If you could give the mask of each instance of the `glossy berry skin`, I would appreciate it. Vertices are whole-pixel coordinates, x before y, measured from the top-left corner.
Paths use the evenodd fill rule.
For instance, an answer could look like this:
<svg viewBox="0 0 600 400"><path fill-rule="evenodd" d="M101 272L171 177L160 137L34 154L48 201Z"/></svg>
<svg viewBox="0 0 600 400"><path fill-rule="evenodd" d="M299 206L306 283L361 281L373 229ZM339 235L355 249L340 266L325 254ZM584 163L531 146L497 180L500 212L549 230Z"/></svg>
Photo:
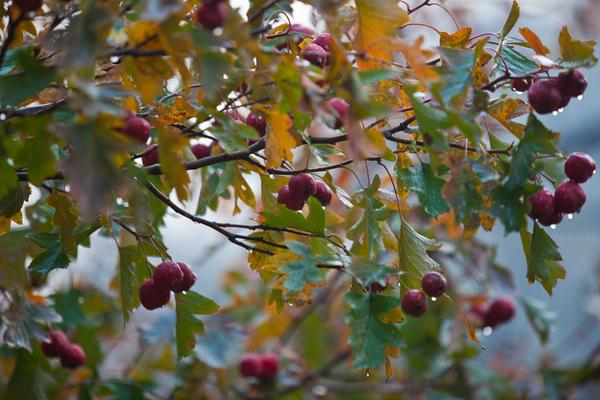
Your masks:
<svg viewBox="0 0 600 400"><path fill-rule="evenodd" d="M277 200L279 204L283 204L287 206L291 210L296 211L301 210L304 206L306 200L303 195L293 194L290 191L288 186L286 185L279 190Z"/></svg>
<svg viewBox="0 0 600 400"><path fill-rule="evenodd" d="M83 365L86 360L86 356L84 351L80 345L74 344L70 344L61 355L60 358L61 365L65 368L74 369Z"/></svg>
<svg viewBox="0 0 600 400"><path fill-rule="evenodd" d="M24 13L34 11L38 9L42 6L43 0L15 0L14 2L19 9Z"/></svg>
<svg viewBox="0 0 600 400"><path fill-rule="evenodd" d="M257 131L261 137L265 135L266 131L266 121L264 117L260 115L255 114L251 112L252 113L249 113L246 119L246 123Z"/></svg>
<svg viewBox="0 0 600 400"><path fill-rule="evenodd" d="M140 285L139 294L141 304L148 310L153 310L161 307L165 305L169 302L170 298L170 292L167 290L162 290L157 288L154 283L153 279L147 279Z"/></svg>
<svg viewBox="0 0 600 400"><path fill-rule="evenodd" d="M301 174L291 177L288 183L289 191L291 196L301 198L305 201L307 200L309 196L315 196L317 188L316 186L316 182L312 176L306 173Z"/></svg>
<svg viewBox="0 0 600 400"><path fill-rule="evenodd" d="M261 375L262 371L262 360L260 356L255 354L245 354L242 358L239 364L239 369L242 376L247 377L257 377Z"/></svg>
<svg viewBox="0 0 600 400"><path fill-rule="evenodd" d="M49 358L53 358L58 357L62 354L69 345L69 341L67 337L63 331L55 329L49 331L48 340L41 343L41 349L44 354Z"/></svg>
<svg viewBox="0 0 600 400"><path fill-rule="evenodd" d="M324 49L326 52L330 52L330 48L333 37L330 33L322 33L318 35L317 35L313 41L312 43L317 45Z"/></svg>
<svg viewBox="0 0 600 400"><path fill-rule="evenodd" d="M447 280L444 276L439 273L435 272L430 272L425 275L422 279L421 283L423 291L430 297L438 297L442 296L445 292L448 285Z"/></svg>
<svg viewBox="0 0 600 400"><path fill-rule="evenodd" d="M178 293L182 292L187 291L193 286L196 281L197 277L196 275L188 264L181 262L177 263L181 270L183 274L183 278L180 283L173 288L173 292Z"/></svg>
<svg viewBox="0 0 600 400"><path fill-rule="evenodd" d="M312 64L320 67L324 67L327 63L328 57L328 53L323 48L318 45L311 43L306 46L301 52L301 56Z"/></svg>
<svg viewBox="0 0 600 400"><path fill-rule="evenodd" d="M511 90L522 93L528 91L531 85L531 80L526 78L518 78L520 79L516 79L512 80Z"/></svg>
<svg viewBox="0 0 600 400"><path fill-rule="evenodd" d="M502 297L496 299L490 304L485 313L484 318L484 326L494 327L498 325L506 322L513 318L515 314L515 306L513 300L507 297Z"/></svg>
<svg viewBox="0 0 600 400"><path fill-rule="evenodd" d="M227 17L228 10L225 1L210 1L205 1L205 2L196 9L195 15L195 19L198 24L210 31L223 25Z"/></svg>
<svg viewBox="0 0 600 400"><path fill-rule="evenodd" d="M348 103L343 99L335 97L327 101L327 106L334 111L336 118L335 125L335 129L340 129L344 124L344 122L348 116L350 112L350 107Z"/></svg>
<svg viewBox="0 0 600 400"><path fill-rule="evenodd" d="M552 211L552 212L541 217L537 219L539 223L545 226L557 225L558 224L563 220L563 213L555 210Z"/></svg>
<svg viewBox="0 0 600 400"><path fill-rule="evenodd" d="M288 201L290 197L289 188L286 184L278 191L277 202L280 204L287 204Z"/></svg>
<svg viewBox="0 0 600 400"><path fill-rule="evenodd" d="M413 289L406 292L403 296L401 302L401 307L404 313L410 316L415 317L419 317L425 314L427 311L428 306L426 297L424 293L418 290Z"/></svg>
<svg viewBox="0 0 600 400"><path fill-rule="evenodd" d="M584 183L593 175L596 169L596 162L586 153L577 152L570 155L565 163L564 168L565 173L570 180L577 183Z"/></svg>
<svg viewBox="0 0 600 400"><path fill-rule="evenodd" d="M159 162L158 144L153 144L149 146L142 152L145 153L142 157L142 162L144 166L148 166L156 164L160 163Z"/></svg>
<svg viewBox="0 0 600 400"><path fill-rule="evenodd" d="M277 355L273 353L267 353L260 358L261 365L260 372L258 376L260 379L267 380L271 380L277 375L279 368L279 360Z"/></svg>
<svg viewBox="0 0 600 400"><path fill-rule="evenodd" d="M561 89L564 93L571 97L575 97L579 96L583 94L587 88L588 84L586 79L582 72L578 69L574 69L567 72L560 73L558 78L560 83Z"/></svg>
<svg viewBox="0 0 600 400"><path fill-rule="evenodd" d="M554 200L555 210L564 213L570 213L579 212L586 200L586 194L582 187L577 183L569 181L565 181L555 190Z"/></svg>
<svg viewBox="0 0 600 400"><path fill-rule="evenodd" d="M196 158L196 159L200 159L205 158L211 155L211 147L205 144L199 143L195 143L191 148L192 153L193 153Z"/></svg>
<svg viewBox="0 0 600 400"><path fill-rule="evenodd" d="M172 290L178 286L183 279L183 273L180 267L176 262L170 261L164 261L156 267L153 273L153 277L154 285L158 290L165 291Z"/></svg>
<svg viewBox="0 0 600 400"><path fill-rule="evenodd" d="M531 206L531 210L529 216L534 219L540 219L549 216L554 213L554 196L548 189L544 188L529 197L528 200Z"/></svg>
<svg viewBox="0 0 600 400"><path fill-rule="evenodd" d="M150 132L152 128L149 122L143 118L139 117L132 112L128 111L122 131L124 135L141 143L146 143L150 136Z"/></svg>
<svg viewBox="0 0 600 400"><path fill-rule="evenodd" d="M387 288L390 282L390 277L386 275L385 280L383 285L379 282L372 282L370 286L370 290L371 292L376 294L381 292Z"/></svg>
<svg viewBox="0 0 600 400"><path fill-rule="evenodd" d="M532 84L528 91L529 102L533 109L540 114L547 114L559 109L562 103L562 95L559 87L554 80L538 80Z"/></svg>
<svg viewBox="0 0 600 400"><path fill-rule="evenodd" d="M320 202L323 206L327 206L331 203L332 197L333 195L331 190L328 185L321 181L317 181L316 184L316 189L315 196Z"/></svg>

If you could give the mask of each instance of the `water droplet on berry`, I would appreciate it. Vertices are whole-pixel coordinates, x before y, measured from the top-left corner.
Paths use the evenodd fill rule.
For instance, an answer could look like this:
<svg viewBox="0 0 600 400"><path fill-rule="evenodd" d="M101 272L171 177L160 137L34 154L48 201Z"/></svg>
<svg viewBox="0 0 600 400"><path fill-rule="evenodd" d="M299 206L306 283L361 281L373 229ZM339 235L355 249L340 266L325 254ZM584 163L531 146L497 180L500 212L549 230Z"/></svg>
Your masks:
<svg viewBox="0 0 600 400"><path fill-rule="evenodd" d="M482 332L484 336L489 336L493 333L493 329L491 327L487 326L485 327L484 327Z"/></svg>
<svg viewBox="0 0 600 400"><path fill-rule="evenodd" d="M248 253L249 253L253 252L249 249L246 249L247 254Z"/></svg>
<svg viewBox="0 0 600 400"><path fill-rule="evenodd" d="M437 300L437 298L435 297L431 297L431 301L434 302L438 301Z"/></svg>
<svg viewBox="0 0 600 400"><path fill-rule="evenodd" d="M596 169L594 169L592 173L593 174L597 173L596 172Z"/></svg>
<svg viewBox="0 0 600 400"><path fill-rule="evenodd" d="M272 179L274 179L274 175L273 174L269 174L269 178Z"/></svg>
<svg viewBox="0 0 600 400"><path fill-rule="evenodd" d="M293 307L294 307L294 304L290 302L289 301L288 306Z"/></svg>
<svg viewBox="0 0 600 400"><path fill-rule="evenodd" d="M557 116L558 115L558 111L553 111L552 114L553 116Z"/></svg>
<svg viewBox="0 0 600 400"><path fill-rule="evenodd" d="M5 120L7 119L7 115L5 113L1 113L0 116L0 120L4 121Z"/></svg>
<svg viewBox="0 0 600 400"><path fill-rule="evenodd" d="M312 392L315 396L321 396L321 397L326 395L328 391L326 387L323 385L317 385L313 387Z"/></svg>
<svg viewBox="0 0 600 400"><path fill-rule="evenodd" d="M524 93L524 92L513 89L512 89L514 93L518 94L519 95Z"/></svg>
<svg viewBox="0 0 600 400"><path fill-rule="evenodd" d="M574 216L573 215L572 213L569 213L567 216L568 219L571 220L572 220Z"/></svg>
<svg viewBox="0 0 600 400"><path fill-rule="evenodd" d="M112 63L118 63L120 59L118 56L114 56L110 57L111 64Z"/></svg>
<svg viewBox="0 0 600 400"><path fill-rule="evenodd" d="M562 108L559 108L558 113L563 113L564 111L564 107L560 107Z"/></svg>
<svg viewBox="0 0 600 400"><path fill-rule="evenodd" d="M583 95L579 95L578 97L577 95L577 100L582 101L584 97Z"/></svg>
<svg viewBox="0 0 600 400"><path fill-rule="evenodd" d="M370 373L367 369L366 376L366 377L370 377Z"/></svg>
<svg viewBox="0 0 600 400"><path fill-rule="evenodd" d="M555 230L557 226L556 224L552 224L551 226L550 224L550 228L553 230Z"/></svg>

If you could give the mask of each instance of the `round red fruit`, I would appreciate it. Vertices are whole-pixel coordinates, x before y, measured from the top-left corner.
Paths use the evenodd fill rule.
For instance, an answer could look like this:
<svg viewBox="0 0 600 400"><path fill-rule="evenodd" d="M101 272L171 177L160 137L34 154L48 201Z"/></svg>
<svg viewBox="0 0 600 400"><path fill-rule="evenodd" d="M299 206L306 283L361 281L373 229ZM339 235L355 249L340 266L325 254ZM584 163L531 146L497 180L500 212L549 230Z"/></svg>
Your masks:
<svg viewBox="0 0 600 400"><path fill-rule="evenodd" d="M586 195L584 189L577 183L568 181L561 184L556 190L554 196L555 211L563 213L572 213L580 211L586 200Z"/></svg>
<svg viewBox="0 0 600 400"><path fill-rule="evenodd" d="M564 168L565 173L570 180L577 183L584 183L595 173L596 167L596 163L587 153L575 152L570 155L565 163Z"/></svg>
<svg viewBox="0 0 600 400"><path fill-rule="evenodd" d="M146 279L141 285L139 291L140 302L145 308L149 310L153 310L161 307L165 305L169 302L170 296L170 292L167 290L161 290L156 287L152 279Z"/></svg>
<svg viewBox="0 0 600 400"><path fill-rule="evenodd" d="M328 54L321 46L311 43L306 46L301 52L302 57L308 61L312 64L320 67L324 67L327 63L328 58Z"/></svg>
<svg viewBox="0 0 600 400"><path fill-rule="evenodd" d="M515 307L514 303L512 299L507 297L502 297L494 300L489 306L484 316L484 326L494 327L498 325L506 322L513 318L515 314Z"/></svg>
<svg viewBox="0 0 600 400"><path fill-rule="evenodd" d="M259 377L264 380L271 380L277 375L279 367L279 360L277 355L273 353L267 353L261 357L260 362L261 360L261 365Z"/></svg>
<svg viewBox="0 0 600 400"><path fill-rule="evenodd" d="M317 181L316 184L316 190L315 197L320 201L323 206L328 206L331 202L333 194L331 190L328 185L321 181Z"/></svg>
<svg viewBox="0 0 600 400"><path fill-rule="evenodd" d="M70 344L68 339L64 332L60 330L54 329L49 331L48 340L41 343L41 349L44 354L49 358L59 357L65 350Z"/></svg>
<svg viewBox="0 0 600 400"><path fill-rule="evenodd" d="M545 215L539 218L538 217L538 222L543 225L546 226L558 225L562 220L563 218L563 213L559 212L555 209L550 213Z"/></svg>
<svg viewBox="0 0 600 400"><path fill-rule="evenodd" d="M182 292L187 291L193 286L196 281L197 277L190 266L188 264L181 262L177 262L183 274L183 278L179 284L173 289L173 292L178 293Z"/></svg>
<svg viewBox="0 0 600 400"><path fill-rule="evenodd" d="M261 137L265 135L266 131L266 121L264 117L260 115L255 114L251 112L252 113L249 113L246 119L246 123L250 126L254 128L260 135Z"/></svg>
<svg viewBox="0 0 600 400"><path fill-rule="evenodd" d="M529 216L534 219L541 219L549 216L554 213L554 196L548 189L544 188L529 197L528 200L531 206L531 210Z"/></svg>
<svg viewBox="0 0 600 400"><path fill-rule="evenodd" d="M401 302L401 307L404 313L410 316L415 317L419 317L425 314L427 311L428 306L426 297L424 293L418 290L413 289L406 292L403 296Z"/></svg>
<svg viewBox="0 0 600 400"><path fill-rule="evenodd" d="M223 1L213 1L209 0L206 1L196 9L195 15L195 19L198 24L211 31L216 28L224 25L228 13L227 4Z"/></svg>
<svg viewBox="0 0 600 400"><path fill-rule="evenodd" d="M317 35L313 41L312 43L317 45L324 49L326 52L330 52L330 48L333 37L330 33L320 33L322 34Z"/></svg>
<svg viewBox="0 0 600 400"><path fill-rule="evenodd" d="M183 273L180 267L176 262L170 261L164 261L156 267L153 273L153 277L154 285L157 289L164 291L165 290L171 290L179 285L183 279Z"/></svg>
<svg viewBox="0 0 600 400"><path fill-rule="evenodd" d="M387 288L390 282L390 277L386 276L383 284L377 281L371 283L370 288L371 292L376 294L381 292Z"/></svg>
<svg viewBox="0 0 600 400"><path fill-rule="evenodd" d="M511 87L513 91L520 92L522 93L527 91L530 88L531 84L531 80L527 78L520 78L512 80L512 84Z"/></svg>
<svg viewBox="0 0 600 400"><path fill-rule="evenodd" d="M315 196L317 188L316 182L312 176L306 173L301 174L291 177L288 183L289 191L292 197L296 198L300 198L306 201L309 196Z"/></svg>
<svg viewBox="0 0 600 400"><path fill-rule="evenodd" d="M158 144L153 144L149 146L143 151L144 155L142 157L142 162L144 166L148 166L156 164L160 163L159 162Z"/></svg>
<svg viewBox="0 0 600 400"><path fill-rule="evenodd" d="M343 99L336 97L334 97L327 102L328 107L332 109L335 114L336 118L335 125L335 129L339 129L343 126L345 121L349 115L350 111L350 107L348 103Z"/></svg>
<svg viewBox="0 0 600 400"><path fill-rule="evenodd" d="M562 91L567 95L571 97L576 97L582 95L585 91L588 85L587 81L585 77L581 71L577 69L573 69L568 72L564 72L559 75L560 86Z"/></svg>
<svg viewBox="0 0 600 400"><path fill-rule="evenodd" d="M82 366L86 360L86 356L84 351L80 345L74 344L70 344L60 356L60 361L62 366L69 369L73 369Z"/></svg>
<svg viewBox="0 0 600 400"><path fill-rule="evenodd" d="M561 91L554 80L538 80L532 84L528 91L529 103L535 111L541 114L547 114L559 109L562 103L562 96Z"/></svg>
<svg viewBox="0 0 600 400"><path fill-rule="evenodd" d="M193 153L196 158L196 159L200 159L205 158L211 155L211 147L208 145L200 143L195 143L191 148L192 153Z"/></svg>
<svg viewBox="0 0 600 400"><path fill-rule="evenodd" d="M430 272L425 275L422 279L421 283L423 291L430 297L438 297L442 296L445 292L448 285L447 280L444 276L437 272Z"/></svg>
<svg viewBox="0 0 600 400"><path fill-rule="evenodd" d="M122 131L128 137L142 143L146 143L150 136L150 132L152 128L149 122L143 118L137 116L135 113L128 111Z"/></svg>
<svg viewBox="0 0 600 400"><path fill-rule="evenodd" d="M242 376L247 377L258 377L262 372L262 361L260 356L255 354L245 354L242 358L239 364L239 369Z"/></svg>

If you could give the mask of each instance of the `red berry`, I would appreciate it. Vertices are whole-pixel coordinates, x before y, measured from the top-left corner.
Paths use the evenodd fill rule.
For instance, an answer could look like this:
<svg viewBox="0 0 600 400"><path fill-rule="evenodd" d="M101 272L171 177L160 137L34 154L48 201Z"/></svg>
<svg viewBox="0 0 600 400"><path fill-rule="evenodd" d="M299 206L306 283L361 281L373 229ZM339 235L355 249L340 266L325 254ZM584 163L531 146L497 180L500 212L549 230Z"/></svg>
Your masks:
<svg viewBox="0 0 600 400"><path fill-rule="evenodd" d="M588 85L587 81L585 77L581 71L577 69L574 69L567 72L560 73L558 77L561 89L564 93L571 97L576 97L582 95L585 91Z"/></svg>
<svg viewBox="0 0 600 400"><path fill-rule="evenodd" d="M556 212L569 213L579 212L586 200L586 194L582 187L577 183L569 181L565 181L555 190L554 202Z"/></svg>
<svg viewBox="0 0 600 400"><path fill-rule="evenodd" d="M531 84L531 80L527 78L520 78L518 79L514 79L513 78L511 87L513 91L520 92L525 92L530 88Z"/></svg>
<svg viewBox="0 0 600 400"><path fill-rule="evenodd" d="M266 121L264 117L260 115L255 114L251 112L252 113L249 113L246 119L246 123L257 131L261 137L265 135L266 131Z"/></svg>
<svg viewBox="0 0 600 400"><path fill-rule="evenodd" d="M286 204L288 201L290 197L289 186L285 185L278 191L277 202L280 204Z"/></svg>
<svg viewBox="0 0 600 400"><path fill-rule="evenodd" d="M419 317L425 314L428 308L427 301L426 297L424 293L418 290L413 289L406 292L403 296L401 302L401 307L404 312L408 315L414 317Z"/></svg>
<svg viewBox="0 0 600 400"><path fill-rule="evenodd" d="M303 195L295 194L291 193L289 187L286 185L279 190L277 198L277 203L286 205L290 210L298 211L302 209L306 201Z"/></svg>
<svg viewBox="0 0 600 400"><path fill-rule="evenodd" d="M308 61L312 64L320 67L324 67L327 63L328 55L326 51L320 46L312 43L306 46L301 52L302 57Z"/></svg>
<svg viewBox="0 0 600 400"><path fill-rule="evenodd" d="M156 287L152 279L146 279L141 285L139 290L139 294L140 300L142 304L145 308L149 310L153 310L161 307L165 305L169 302L170 298L170 294L169 290L161 290Z"/></svg>
<svg viewBox="0 0 600 400"><path fill-rule="evenodd" d="M324 49L325 51L330 52L330 46L333 39L333 36L329 33L322 33L318 35L315 38L312 43L317 45Z"/></svg>
<svg viewBox="0 0 600 400"><path fill-rule="evenodd" d="M156 164L160 163L159 162L158 144L152 144L146 148L143 152L144 154L142 157L142 162L144 166L148 166Z"/></svg>
<svg viewBox="0 0 600 400"><path fill-rule="evenodd" d="M152 128L149 122L143 118L139 117L132 112L128 110L127 114L122 132L127 136L142 143L146 143L150 136L150 132Z"/></svg>
<svg viewBox="0 0 600 400"><path fill-rule="evenodd" d="M502 297L493 301L488 308L485 313L484 318L484 326L494 327L498 325L508 321L514 317L515 311L515 307L514 303L511 298L506 297Z"/></svg>
<svg viewBox="0 0 600 400"><path fill-rule="evenodd" d="M481 305L477 304L479 305L474 305L469 309L469 313L472 318L473 325L476 327L483 327L486 310L486 307L483 305Z"/></svg>
<svg viewBox="0 0 600 400"><path fill-rule="evenodd" d="M554 213L554 196L549 190L544 188L529 197L528 200L531 205L531 210L529 216L534 219L539 219L550 216Z"/></svg>
<svg viewBox="0 0 600 400"><path fill-rule="evenodd" d="M372 293L379 293L386 289L390 282L390 277L386 275L384 283L382 284L379 282L372 282L370 286L370 289Z"/></svg>
<svg viewBox="0 0 600 400"><path fill-rule="evenodd" d="M261 363L260 367L260 372L259 377L264 380L272 380L277 374L279 367L279 360L277 355L273 353L267 353L261 357L260 361Z"/></svg>
<svg viewBox="0 0 600 400"><path fill-rule="evenodd" d="M62 366L69 369L73 369L82 366L86 360L86 356L84 350L79 345L75 344L70 344L60 356L60 361Z"/></svg>
<svg viewBox="0 0 600 400"><path fill-rule="evenodd" d="M43 0L15 0L14 2L19 9L23 12L27 12L34 11L41 7L43 2Z"/></svg>
<svg viewBox="0 0 600 400"><path fill-rule="evenodd" d="M422 279L421 283L423 291L430 297L438 297L442 296L445 292L448 284L446 278L438 272L430 272L425 275Z"/></svg>
<svg viewBox="0 0 600 400"><path fill-rule="evenodd" d="M560 223L562 221L563 217L563 213L559 212L554 209L552 212L539 218L538 217L538 222L543 225L546 226L556 225Z"/></svg>
<svg viewBox="0 0 600 400"><path fill-rule="evenodd" d="M562 102L562 96L561 91L554 80L538 80L532 84L528 91L528 96L530 104L535 111L541 114L547 114L559 109Z"/></svg>
<svg viewBox="0 0 600 400"><path fill-rule="evenodd" d="M64 332L60 330L54 329L49 331L48 340L41 343L41 349L44 354L49 358L59 357L65 350L70 344L68 339Z"/></svg>
<svg viewBox="0 0 600 400"><path fill-rule="evenodd" d="M183 279L183 273L180 267L176 262L170 261L164 261L155 268L153 275L154 286L158 289L162 291L166 291L171 290L179 285Z"/></svg>
<svg viewBox="0 0 600 400"><path fill-rule="evenodd" d="M245 354L242 358L239 364L239 369L242 376L247 377L258 377L262 372L262 362L261 357L255 354Z"/></svg>
<svg viewBox="0 0 600 400"><path fill-rule="evenodd" d="M319 181L317 182L316 183L316 190L315 197L320 201L323 206L327 206L331 203L332 197L333 195L331 189L324 182L320 181Z"/></svg>
<svg viewBox="0 0 600 400"><path fill-rule="evenodd" d="M350 111L350 107L348 103L344 100L338 97L334 97L327 102L328 107L332 109L336 117L335 129L339 129L343 126L345 121L349 115Z"/></svg>
<svg viewBox="0 0 600 400"><path fill-rule="evenodd" d="M191 148L192 153L193 153L196 158L197 159L201 159L210 156L212 151L211 147L205 144L199 143L195 143Z"/></svg>
<svg viewBox="0 0 600 400"><path fill-rule="evenodd" d="M196 275L188 264L181 262L177 262L183 274L183 278L179 284L173 289L173 292L178 293L189 290L193 286L196 281L197 277Z"/></svg>
<svg viewBox="0 0 600 400"><path fill-rule="evenodd" d="M565 173L570 180L579 183L584 183L593 175L596 169L596 162L586 153L577 152L570 155L565 163L564 168Z"/></svg>
<svg viewBox="0 0 600 400"><path fill-rule="evenodd" d="M301 198L305 202L309 196L315 196L317 188L316 187L316 182L312 176L306 173L301 174L291 177L288 183L289 191L292 197L297 198Z"/></svg>
<svg viewBox="0 0 600 400"><path fill-rule="evenodd" d="M205 2L196 9L195 16L196 22L208 30L212 30L223 25L227 17L228 12L227 5L224 1L209 1L205 1Z"/></svg>

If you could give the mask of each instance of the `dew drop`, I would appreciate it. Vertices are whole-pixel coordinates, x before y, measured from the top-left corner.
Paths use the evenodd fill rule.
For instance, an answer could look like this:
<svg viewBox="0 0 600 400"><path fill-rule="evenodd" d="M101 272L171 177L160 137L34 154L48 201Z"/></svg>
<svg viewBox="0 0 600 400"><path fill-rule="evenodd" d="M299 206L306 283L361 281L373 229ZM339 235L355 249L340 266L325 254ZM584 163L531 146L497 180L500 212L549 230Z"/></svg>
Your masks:
<svg viewBox="0 0 600 400"><path fill-rule="evenodd" d="M326 387L323 385L317 385L313 387L312 392L315 396L319 396L321 397L326 395L328 391Z"/></svg>
<svg viewBox="0 0 600 400"><path fill-rule="evenodd" d="M568 219L571 220L572 220L574 216L573 215L572 213L569 213L567 216Z"/></svg>
<svg viewBox="0 0 600 400"><path fill-rule="evenodd" d="M111 64L112 63L118 63L120 59L118 56L114 56L110 57Z"/></svg>
<svg viewBox="0 0 600 400"><path fill-rule="evenodd" d="M488 327L484 327L482 332L484 336L489 336L493 333L493 329L491 327L487 326Z"/></svg>
<svg viewBox="0 0 600 400"><path fill-rule="evenodd" d="M7 119L7 115L5 113L1 113L0 116L0 120L4 121L5 120Z"/></svg>
<svg viewBox="0 0 600 400"><path fill-rule="evenodd" d="M289 301L288 306L293 307L294 307L294 304L290 302Z"/></svg>
<svg viewBox="0 0 600 400"><path fill-rule="evenodd" d="M593 174L597 173L596 172L596 169L594 169L592 173Z"/></svg>
<svg viewBox="0 0 600 400"><path fill-rule="evenodd" d="M366 377L370 377L370 373L368 370L366 373Z"/></svg>
<svg viewBox="0 0 600 400"><path fill-rule="evenodd" d="M553 116L557 116L558 115L558 111L553 111L552 114Z"/></svg>
<svg viewBox="0 0 600 400"><path fill-rule="evenodd" d="M437 300L437 298L435 297L431 297L431 301L434 302L438 301Z"/></svg>
<svg viewBox="0 0 600 400"><path fill-rule="evenodd" d="M253 252L249 249L246 249L247 254L248 253L249 253Z"/></svg>
<svg viewBox="0 0 600 400"><path fill-rule="evenodd" d="M524 93L524 92L513 89L512 90L515 94L520 95Z"/></svg>
<svg viewBox="0 0 600 400"><path fill-rule="evenodd" d="M558 113L563 113L564 111L564 107L560 107L562 108L559 108Z"/></svg>
<svg viewBox="0 0 600 400"><path fill-rule="evenodd" d="M269 174L269 178L272 179L274 179L274 175L273 174Z"/></svg>
<svg viewBox="0 0 600 400"><path fill-rule="evenodd" d="M553 230L555 230L557 226L556 224L553 224L549 227Z"/></svg>
<svg viewBox="0 0 600 400"><path fill-rule="evenodd" d="M582 101L584 97L583 95L579 95L578 97L577 95L577 100Z"/></svg>

